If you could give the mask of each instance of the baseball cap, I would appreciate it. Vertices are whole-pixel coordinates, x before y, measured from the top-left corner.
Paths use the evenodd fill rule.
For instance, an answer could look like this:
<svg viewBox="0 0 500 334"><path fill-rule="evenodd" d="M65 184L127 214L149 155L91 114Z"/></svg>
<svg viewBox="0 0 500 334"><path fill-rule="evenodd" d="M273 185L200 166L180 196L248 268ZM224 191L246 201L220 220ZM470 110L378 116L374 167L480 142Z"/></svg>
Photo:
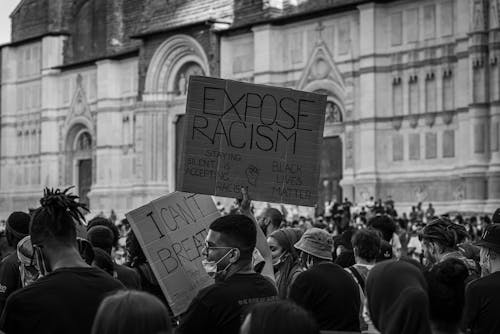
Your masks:
<svg viewBox="0 0 500 334"><path fill-rule="evenodd" d="M500 254L500 224L496 223L498 224L492 224L486 227L486 228L481 237L480 241L476 242L475 245L478 246L487 248L492 250L495 252Z"/></svg>
<svg viewBox="0 0 500 334"><path fill-rule="evenodd" d="M318 258L329 260L332 260L332 251L333 241L332 237L329 233L324 230L317 228L311 228L305 232L301 238L294 246L295 248Z"/></svg>

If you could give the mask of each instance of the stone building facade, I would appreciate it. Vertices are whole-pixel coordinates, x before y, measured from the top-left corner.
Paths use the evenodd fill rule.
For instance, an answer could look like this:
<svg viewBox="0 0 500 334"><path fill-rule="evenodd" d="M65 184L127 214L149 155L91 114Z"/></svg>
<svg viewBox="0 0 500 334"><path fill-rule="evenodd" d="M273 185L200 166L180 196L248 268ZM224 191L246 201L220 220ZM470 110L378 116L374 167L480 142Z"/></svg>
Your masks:
<svg viewBox="0 0 500 334"><path fill-rule="evenodd" d="M411 1L296 0L23 0L12 14L12 42L1 47L0 215L35 205L43 187L76 185L76 190L94 212L114 210L123 213L175 189L187 83L190 75L205 75L318 92L328 95L320 185L322 200L347 197L356 202L366 201L370 196L385 199L390 196L403 208L415 203L432 201L439 210L489 210L500 206L500 30L500 0L433 0Z"/></svg>

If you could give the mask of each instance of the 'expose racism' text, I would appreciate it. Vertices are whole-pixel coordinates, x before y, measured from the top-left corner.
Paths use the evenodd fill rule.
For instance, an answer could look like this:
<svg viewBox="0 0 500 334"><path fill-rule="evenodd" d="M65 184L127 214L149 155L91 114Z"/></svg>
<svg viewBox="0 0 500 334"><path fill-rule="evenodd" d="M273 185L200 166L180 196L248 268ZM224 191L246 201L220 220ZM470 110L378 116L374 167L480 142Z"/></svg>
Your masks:
<svg viewBox="0 0 500 334"><path fill-rule="evenodd" d="M205 138L213 144L219 139L232 148L239 149L257 150L266 152L279 150L281 145L289 145L295 155L300 131L313 131L307 125L309 115L305 111L309 105L316 102L305 99L295 99L291 97L284 97L279 100L271 94L244 93L236 99L232 98L224 88L204 87L203 96L202 115L195 115L191 133L191 139ZM220 106L218 99L224 99L225 110L216 111L206 107L212 102ZM228 114L234 114L236 117L225 119Z"/></svg>

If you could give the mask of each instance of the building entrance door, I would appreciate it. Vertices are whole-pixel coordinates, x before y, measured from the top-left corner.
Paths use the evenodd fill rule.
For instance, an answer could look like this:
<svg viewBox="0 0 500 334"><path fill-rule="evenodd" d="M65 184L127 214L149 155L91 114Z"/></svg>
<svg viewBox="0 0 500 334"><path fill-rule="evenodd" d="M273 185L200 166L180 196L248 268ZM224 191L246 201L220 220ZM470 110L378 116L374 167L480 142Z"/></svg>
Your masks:
<svg viewBox="0 0 500 334"><path fill-rule="evenodd" d="M325 203L327 203L336 201L340 203L342 202L342 188L340 187L340 183L343 174L342 155L342 142L339 136L331 137L324 138L321 153L321 159L319 193L319 201L318 206L319 212L323 212L325 208Z"/></svg>
<svg viewBox="0 0 500 334"><path fill-rule="evenodd" d="M80 201L81 203L85 203L89 207L89 202L88 193L90 192L92 183L92 159L83 159L78 161L78 189Z"/></svg>

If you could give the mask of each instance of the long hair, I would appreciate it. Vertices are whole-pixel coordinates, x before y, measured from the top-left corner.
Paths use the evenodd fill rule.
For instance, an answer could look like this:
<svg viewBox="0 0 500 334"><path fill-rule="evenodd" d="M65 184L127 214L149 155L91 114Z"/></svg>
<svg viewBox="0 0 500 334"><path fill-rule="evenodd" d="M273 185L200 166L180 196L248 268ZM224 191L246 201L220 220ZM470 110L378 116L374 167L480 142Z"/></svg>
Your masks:
<svg viewBox="0 0 500 334"><path fill-rule="evenodd" d="M169 318L167 309L160 300L151 294L139 291L129 290L116 292L116 293L105 298L99 307L92 329L92 334L146 334L153 333L170 334L172 331L172 326Z"/></svg>
<svg viewBox="0 0 500 334"><path fill-rule="evenodd" d="M448 332L454 332L459 328L465 301L465 292L466 280L469 276L468 267L460 260L451 258L437 264L429 271L425 274L428 284L428 290L430 305L430 314L431 320L438 329Z"/></svg>
<svg viewBox="0 0 500 334"><path fill-rule="evenodd" d="M299 241L302 235L302 231L294 228L285 228L273 232L269 237L275 239L286 253L279 268L280 274L277 281L278 295L283 299L287 298L287 294L289 287L291 278L293 277L294 273L298 271L298 255L297 251L294 247L294 244Z"/></svg>
<svg viewBox="0 0 500 334"><path fill-rule="evenodd" d="M443 251L452 250L458 250L458 244L462 243L465 239L469 236L465 228L461 225L453 223L452 221L445 217L437 217L425 226L421 234L421 237L424 241L435 242L442 247Z"/></svg>

